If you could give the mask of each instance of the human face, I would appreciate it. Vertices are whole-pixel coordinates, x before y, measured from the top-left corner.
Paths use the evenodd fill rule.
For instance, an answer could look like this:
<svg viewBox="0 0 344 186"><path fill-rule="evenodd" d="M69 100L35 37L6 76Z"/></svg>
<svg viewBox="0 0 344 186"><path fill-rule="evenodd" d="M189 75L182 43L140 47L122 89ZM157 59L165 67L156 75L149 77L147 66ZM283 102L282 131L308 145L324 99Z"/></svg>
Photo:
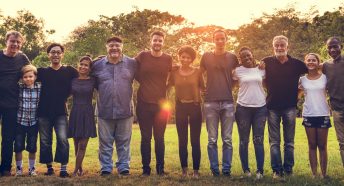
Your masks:
<svg viewBox="0 0 344 186"><path fill-rule="evenodd" d="M334 59L335 59L342 54L341 53L342 46L338 40L334 39L327 41L327 46L328 54Z"/></svg>
<svg viewBox="0 0 344 186"><path fill-rule="evenodd" d="M18 53L22 46L22 42L23 42L22 38L14 36L15 35L10 35L6 41L6 50L8 54L12 56L13 54L13 56L17 53Z"/></svg>
<svg viewBox="0 0 344 186"><path fill-rule="evenodd" d="M319 66L319 62L315 56L311 54L306 57L304 63L305 61L306 66L308 69L309 70L317 70Z"/></svg>
<svg viewBox="0 0 344 186"><path fill-rule="evenodd" d="M274 52L276 57L282 57L287 56L288 49L288 45L287 41L286 41L283 39L278 39L273 42L273 44Z"/></svg>
<svg viewBox="0 0 344 186"><path fill-rule="evenodd" d="M164 37L157 35L153 35L151 39L151 49L155 52L159 52L161 51L164 44Z"/></svg>
<svg viewBox="0 0 344 186"><path fill-rule="evenodd" d="M56 46L54 48L53 46L48 54L48 57L50 60L52 64L57 65L61 63L63 56L64 53L63 52L61 48L62 47Z"/></svg>
<svg viewBox="0 0 344 186"><path fill-rule="evenodd" d="M25 73L22 78L24 84L28 87L32 87L36 79L36 76L33 71L29 71Z"/></svg>
<svg viewBox="0 0 344 186"><path fill-rule="evenodd" d="M81 60L83 61L79 62L78 66L78 70L79 74L84 75L89 75L90 71L90 63L92 63L88 60Z"/></svg>
<svg viewBox="0 0 344 186"><path fill-rule="evenodd" d="M215 45L215 48L218 50L224 50L227 40L226 36L224 32L216 32L213 37L213 41Z"/></svg>
<svg viewBox="0 0 344 186"><path fill-rule="evenodd" d="M192 55L187 54L189 53L184 52L182 53L180 53L182 54L178 56L179 58L179 60L183 67L188 67L192 64L193 60L191 56Z"/></svg>
<svg viewBox="0 0 344 186"><path fill-rule="evenodd" d="M115 41L110 41L110 42L106 44L107 54L108 52L108 57L111 58L117 59L121 57L122 55L123 44Z"/></svg>
<svg viewBox="0 0 344 186"><path fill-rule="evenodd" d="M239 56L243 66L249 68L250 68L254 67L255 63L252 52L249 50L244 50L240 52L240 56Z"/></svg>

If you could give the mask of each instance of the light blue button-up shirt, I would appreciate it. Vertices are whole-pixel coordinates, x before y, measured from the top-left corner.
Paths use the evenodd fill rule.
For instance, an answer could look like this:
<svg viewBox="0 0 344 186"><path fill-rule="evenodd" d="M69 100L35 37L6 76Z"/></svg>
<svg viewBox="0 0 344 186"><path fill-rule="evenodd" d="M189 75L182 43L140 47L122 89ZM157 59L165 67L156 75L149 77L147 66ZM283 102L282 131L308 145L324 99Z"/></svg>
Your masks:
<svg viewBox="0 0 344 186"><path fill-rule="evenodd" d="M97 99L97 116L103 119L124 119L133 116L133 103L132 99L133 91L133 83L134 77L137 67L137 62L132 58L123 55L122 59L116 64L109 63L107 56L93 63L92 70L92 76L96 77L98 90Z"/></svg>

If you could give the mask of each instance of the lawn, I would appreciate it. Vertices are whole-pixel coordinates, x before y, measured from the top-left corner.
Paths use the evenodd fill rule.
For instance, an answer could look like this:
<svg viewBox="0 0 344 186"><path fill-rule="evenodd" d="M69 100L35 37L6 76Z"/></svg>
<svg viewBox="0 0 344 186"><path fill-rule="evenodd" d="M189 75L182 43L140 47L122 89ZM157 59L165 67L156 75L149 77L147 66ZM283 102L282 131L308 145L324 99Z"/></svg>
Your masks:
<svg viewBox="0 0 344 186"><path fill-rule="evenodd" d="M186 178L182 178L179 158L178 153L178 144L176 128L173 124L168 125L165 135L166 152L165 153L165 169L169 174L163 177L157 176L153 170L151 177L140 177L141 171L140 140L140 132L138 126L134 124L131 146L131 176L123 178L119 177L115 169L112 176L104 177L99 177L99 171L100 167L98 159L98 139L96 138L90 140L84 162L85 175L81 177L67 178L63 179L56 176L42 176L46 170L45 165L37 164L39 176L33 178L29 177L0 177L0 185L102 185L198 185L269 185L273 184L282 185L344 185L344 171L340 158L334 128L330 128L328 144L328 173L331 178L327 180L321 180L320 178L312 179L308 159L308 147L305 132L300 119L297 122L295 144L295 160L294 175L286 178L284 182L272 180L272 172L270 168L270 158L268 142L267 127L265 134L265 174L263 180L257 181L253 178L241 178L242 174L241 166L238 149L238 134L236 124L233 131L233 143L232 178L228 178L222 176L214 178L210 173L207 152L207 134L205 125L203 125L201 137L202 158L201 159L201 178L195 179L190 176ZM68 171L72 172L74 164L74 148L70 139L70 162L68 166ZM250 166L253 173L256 168L253 146L251 141L250 146ZM27 153L24 153L24 174L27 174ZM189 167L192 168L191 155L191 147L189 147ZM155 157L153 153L151 167L155 168ZM55 171L60 169L58 164L54 164ZM221 142L219 142L219 153L221 150ZM114 163L116 160L116 153L114 153ZM14 167L12 171L14 175ZM154 147L151 151L154 152Z"/></svg>

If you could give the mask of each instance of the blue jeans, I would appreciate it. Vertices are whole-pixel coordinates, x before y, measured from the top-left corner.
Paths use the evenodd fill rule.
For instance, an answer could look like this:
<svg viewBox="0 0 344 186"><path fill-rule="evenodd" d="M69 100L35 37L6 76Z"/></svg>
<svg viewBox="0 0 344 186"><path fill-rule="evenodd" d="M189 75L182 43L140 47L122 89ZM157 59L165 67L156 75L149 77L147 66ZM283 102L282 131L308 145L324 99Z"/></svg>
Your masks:
<svg viewBox="0 0 344 186"><path fill-rule="evenodd" d="M269 138L270 148L271 164L273 172L275 172L279 174L283 174L284 170L287 173L292 173L292 169L294 165L294 146L296 114L296 108L294 107L280 110L269 110L268 117L268 124ZM281 139L280 128L280 122L282 121L283 128L284 150L284 163L282 167L282 162L280 146Z"/></svg>
<svg viewBox="0 0 344 186"><path fill-rule="evenodd" d="M113 154L113 146L114 142L115 142L118 159L116 163L116 167L119 172L126 171L130 169L130 145L132 130L133 117L122 119L106 119L98 118L98 124L99 146L99 159L101 166L101 171L112 172L113 168L113 162L112 158Z"/></svg>
<svg viewBox="0 0 344 186"><path fill-rule="evenodd" d="M235 116L238 127L239 136L240 140L239 149L240 158L242 166L243 171L250 171L248 160L248 148L251 126L253 131L253 140L256 158L257 166L257 172L263 173L264 161L264 132L267 114L267 106L259 107L245 107L237 104Z"/></svg>
<svg viewBox="0 0 344 186"><path fill-rule="evenodd" d="M221 123L221 135L223 143L222 152L223 157L222 158L222 172L230 172L231 167L232 155L232 133L234 118L234 107L232 102L226 101L216 101L212 102L204 102L204 109L206 121L206 125L208 134L208 147L207 147L210 164L210 168L212 171L219 172L218 150L217 145L218 134L219 120Z"/></svg>
<svg viewBox="0 0 344 186"><path fill-rule="evenodd" d="M64 116L59 116L53 119L44 117L39 117L38 120L39 125L40 145L40 163L49 164L47 163L52 163L53 159L52 151L52 147L53 127L55 130L57 144L56 145L55 157L54 161L63 164L67 164L69 159L69 144L67 136L67 132L68 126L67 116L63 115Z"/></svg>

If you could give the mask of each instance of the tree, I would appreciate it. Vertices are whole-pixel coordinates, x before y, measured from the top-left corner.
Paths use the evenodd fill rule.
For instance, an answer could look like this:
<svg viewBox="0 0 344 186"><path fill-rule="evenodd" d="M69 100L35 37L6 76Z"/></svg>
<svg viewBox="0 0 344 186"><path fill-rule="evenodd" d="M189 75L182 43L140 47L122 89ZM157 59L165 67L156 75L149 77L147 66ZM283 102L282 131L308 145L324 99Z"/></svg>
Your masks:
<svg viewBox="0 0 344 186"><path fill-rule="evenodd" d="M0 43L5 43L5 32L9 30L14 30L18 31L23 34L26 40L22 48L23 52L28 56L30 60L34 59L38 55L44 44L46 39L46 34L52 34L56 31L52 30L44 31L44 21L41 19L37 19L33 14L28 11L24 10L19 10L14 18L9 16L5 17L0 15L1 22L0 29L1 34L0 37Z"/></svg>

